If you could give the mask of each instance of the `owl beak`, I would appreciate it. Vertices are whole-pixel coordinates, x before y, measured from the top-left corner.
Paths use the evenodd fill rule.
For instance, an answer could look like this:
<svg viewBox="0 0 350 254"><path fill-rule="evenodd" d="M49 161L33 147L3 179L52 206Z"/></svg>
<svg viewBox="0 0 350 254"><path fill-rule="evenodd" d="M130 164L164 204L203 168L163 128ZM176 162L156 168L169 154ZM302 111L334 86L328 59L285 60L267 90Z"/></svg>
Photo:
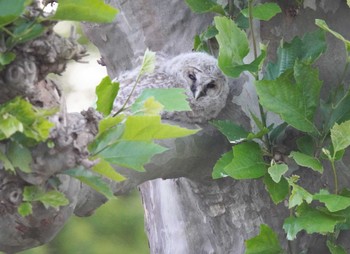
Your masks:
<svg viewBox="0 0 350 254"><path fill-rule="evenodd" d="M193 94L193 95L195 99L196 100L197 100L201 97L205 96L206 95L206 91L204 90L200 87L198 88L200 89L196 89L196 90Z"/></svg>

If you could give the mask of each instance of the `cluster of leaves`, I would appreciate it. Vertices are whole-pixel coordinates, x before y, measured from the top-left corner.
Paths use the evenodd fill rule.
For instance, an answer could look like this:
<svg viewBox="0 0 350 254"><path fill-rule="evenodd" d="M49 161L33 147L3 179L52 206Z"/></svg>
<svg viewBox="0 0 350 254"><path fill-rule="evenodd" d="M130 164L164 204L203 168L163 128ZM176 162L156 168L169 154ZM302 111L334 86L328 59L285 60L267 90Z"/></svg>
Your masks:
<svg viewBox="0 0 350 254"><path fill-rule="evenodd" d="M53 22L49 21L69 20L73 20L99 22L112 22L118 11L100 0L60 1L56 11L50 15L44 11L45 6L40 7L35 4L33 0L16 0L10 1L4 0L0 0L0 72L17 57L14 50L16 46L36 38L43 34L48 27L52 26ZM15 174L17 169L26 173L32 172L30 167L32 160L30 148L40 143L47 142L47 146L53 146L52 142L48 141L50 130L54 125L47 118L57 112L57 109L44 109L35 107L23 98L18 97L1 105L0 106L0 141L6 146L4 150L0 150L0 160L5 170ZM23 201L18 210L22 217L32 213L32 206L31 202L38 201L42 203L46 207L50 206L54 207L63 206L68 204L68 200L62 193L57 190L59 184L49 184L51 188L44 188L40 186L25 186L23 194ZM95 12L97 8L99 11Z"/></svg>
<svg viewBox="0 0 350 254"><path fill-rule="evenodd" d="M239 12L248 19L252 33L254 60L247 65L243 60L250 52L249 43L246 33L240 25L241 19L237 21L225 11L227 7L218 8L219 4L211 0L200 1L186 0L192 10L200 13L207 12L214 12L221 15L214 17L215 24L209 29L219 44L218 65L227 76L238 77L244 70L249 72L256 78L255 87L259 98L260 118L252 113L252 118L259 129L258 133L249 133L235 123L228 121L215 121L211 123L222 132L234 146L232 150L223 155L214 167L213 179L229 176L235 179L262 179L274 203L278 204L287 198L291 215L285 219L283 227L289 240L294 240L299 232L304 229L308 234L316 233L329 235L327 245L331 253L345 253L344 249L336 243L336 231L348 229L349 219L347 213L350 208L350 193L347 188L339 192L337 174L336 161L341 160L350 143L350 91L345 89L342 80L337 84L327 100L321 100L320 95L322 84L318 71L313 64L326 50L325 33L329 32L344 43L346 56L345 73L349 64L350 42L338 33L330 29L323 20L315 20L319 30L305 34L302 38L296 37L290 42L282 41L277 52L277 60L263 65L266 57L266 46L262 45L257 49L254 36L253 19L268 20L281 11L277 4L267 3L254 5L252 0L248 0L248 8ZM275 161L273 147L278 147L277 140L288 125L305 134L297 142L298 150L290 152L289 156L298 165L318 172L321 176L324 170L321 162L329 160L334 176L334 190L320 189L318 193L312 194L298 184L299 176L292 175L288 165L282 161ZM256 237L246 241L246 253L283 253L276 235L268 226L262 224L260 234ZM280 125L266 126L266 111L277 113L284 122ZM321 119L315 120L317 114ZM195 46L198 41L198 36L195 40ZM267 163L266 158L271 158Z"/></svg>
<svg viewBox="0 0 350 254"><path fill-rule="evenodd" d="M77 21L104 22L112 22L118 11L110 6L105 4L102 0L82 0L76 1L60 0L56 10L53 15L44 11L46 6L37 9L34 11L28 7L33 5L35 0L14 0L10 1L6 0L0 0L0 71L7 65L13 61L16 57L16 56L12 49L17 45L35 39L44 33L49 25L51 25L50 21L72 20Z"/></svg>

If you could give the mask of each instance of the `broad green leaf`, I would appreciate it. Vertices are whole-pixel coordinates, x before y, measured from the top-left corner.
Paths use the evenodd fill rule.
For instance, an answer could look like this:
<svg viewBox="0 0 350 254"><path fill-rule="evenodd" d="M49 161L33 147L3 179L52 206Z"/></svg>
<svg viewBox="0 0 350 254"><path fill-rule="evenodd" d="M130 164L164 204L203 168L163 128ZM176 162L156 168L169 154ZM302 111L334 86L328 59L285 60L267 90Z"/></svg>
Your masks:
<svg viewBox="0 0 350 254"><path fill-rule="evenodd" d="M222 6L216 3L216 1L210 0L185 0L185 1L192 11L198 13L214 12L223 15L225 15L225 12Z"/></svg>
<svg viewBox="0 0 350 254"><path fill-rule="evenodd" d="M342 35L330 29L324 20L318 19L316 19L314 23L322 29L330 33L335 36L335 37L343 42L347 51L350 51L350 41L345 39Z"/></svg>
<svg viewBox="0 0 350 254"><path fill-rule="evenodd" d="M125 180L125 177L121 175L117 172L115 170L108 162L102 159L100 159L98 163L92 168L93 171L102 175L114 181L119 182Z"/></svg>
<svg viewBox="0 0 350 254"><path fill-rule="evenodd" d="M336 122L331 130L331 138L333 146L334 152L335 153L342 150L346 148L350 145L350 120L347 121L342 123L338 125Z"/></svg>
<svg viewBox="0 0 350 254"><path fill-rule="evenodd" d="M6 52L4 53L0 53L0 69L1 71L1 66L4 66L10 63L16 58L16 54L15 54L12 52Z"/></svg>
<svg viewBox="0 0 350 254"><path fill-rule="evenodd" d="M25 8L25 0L11 0L11 2L8 0L0 0L0 27L2 27L12 22L18 18L24 10Z"/></svg>
<svg viewBox="0 0 350 254"><path fill-rule="evenodd" d="M262 154L260 147L257 143L251 142L242 143L234 146L233 151L233 158L232 162L225 167L224 170L228 175L236 179L249 179L258 178L264 175L267 171L267 167L263 159Z"/></svg>
<svg viewBox="0 0 350 254"><path fill-rule="evenodd" d="M220 132L226 136L229 141L234 142L238 142L243 140L246 139L249 133L250 132L245 131L242 127L228 120L213 120L215 121L211 121L210 123L217 128Z"/></svg>
<svg viewBox="0 0 350 254"><path fill-rule="evenodd" d="M125 126L121 124L120 124L108 129L105 131L101 133L94 139L92 143L90 143L88 147L91 154L94 155L98 153L102 150L106 148L106 147L115 143L119 140L122 135L124 131Z"/></svg>
<svg viewBox="0 0 350 254"><path fill-rule="evenodd" d="M275 204L277 204L286 199L286 198L289 193L289 185L287 180L283 177L281 179L278 183L272 180L271 176L268 174L266 174L263 180L267 190L272 200Z"/></svg>
<svg viewBox="0 0 350 254"><path fill-rule="evenodd" d="M10 114L5 114L1 116L0 117L0 133L2 132L3 135L0 135L0 139L3 139L11 137L14 134L18 131L19 132L23 132L24 128L22 123L14 116Z"/></svg>
<svg viewBox="0 0 350 254"><path fill-rule="evenodd" d="M281 178L288 170L288 166L285 164L274 164L268 168L268 172L274 182L279 183L281 179Z"/></svg>
<svg viewBox="0 0 350 254"><path fill-rule="evenodd" d="M163 105L154 99L154 97L150 97L144 102L143 106L140 111L142 114L149 115L161 115L159 114L163 111L164 107Z"/></svg>
<svg viewBox="0 0 350 254"><path fill-rule="evenodd" d="M154 116L143 116L137 115L135 116L129 116L125 123L125 130L123 135L121 138L125 140L136 141L149 141L155 139L166 139L186 136L198 132L198 129L192 130L184 128L174 125L165 124L161 122L161 116L158 115Z"/></svg>
<svg viewBox="0 0 350 254"><path fill-rule="evenodd" d="M337 245L329 240L327 240L327 246L331 254L347 254L347 253L343 247L339 245ZM349 0L348 1L349 3Z"/></svg>
<svg viewBox="0 0 350 254"><path fill-rule="evenodd" d="M105 116L109 115L113 107L113 104L119 90L119 83L116 83L112 82L108 75L104 78L103 78L99 85L96 87L97 103L97 110L103 114Z"/></svg>
<svg viewBox="0 0 350 254"><path fill-rule="evenodd" d="M31 214L32 214L33 210L32 212L32 207L31 203L27 202L22 202L18 208L18 213L23 217L27 216Z"/></svg>
<svg viewBox="0 0 350 254"><path fill-rule="evenodd" d="M69 200L66 198L64 194L56 190L52 190L46 191L37 186L26 186L24 187L23 196L23 201L27 201L30 202L35 201L39 201L47 208L50 206L56 208L60 206L65 206L69 204Z"/></svg>
<svg viewBox="0 0 350 254"><path fill-rule="evenodd" d="M70 169L63 172L65 174L75 178L79 180L90 187L106 196L106 197L110 199L114 198L113 192L112 191L109 185L103 180L101 176L97 175L92 172L81 167L78 168Z"/></svg>
<svg viewBox="0 0 350 254"><path fill-rule="evenodd" d="M13 31L14 36L10 38L6 41L7 45L14 46L14 45L28 41L38 37L39 36L43 33L45 29L43 25L42 24L34 23L31 21L27 21L26 19L22 19L20 23L21 24L16 25L15 29Z"/></svg>
<svg viewBox="0 0 350 254"><path fill-rule="evenodd" d="M191 109L186 99L187 97L183 88L170 88L166 89L158 88L151 89L144 89L141 94L136 100L132 106L131 110L135 113L141 110L144 106L145 101L151 97L152 97L164 106L164 110L169 112L172 111L190 111Z"/></svg>
<svg viewBox="0 0 350 254"><path fill-rule="evenodd" d="M315 200L319 200L320 202L324 203L327 208L330 212L336 212L344 209L350 206L350 197L342 196L341 195L329 194L329 192L325 190L319 190L321 191L317 194L313 195L313 199Z"/></svg>
<svg viewBox="0 0 350 254"><path fill-rule="evenodd" d="M109 116L101 120L98 125L99 133L99 135L109 129L115 126L123 121L126 117L126 116L122 114L117 114L119 115L112 117L113 116Z"/></svg>
<svg viewBox="0 0 350 254"><path fill-rule="evenodd" d="M264 224L260 224L260 232L257 236L245 241L246 249L245 254L280 254L284 253L279 242L278 236L277 235L271 228Z"/></svg>
<svg viewBox="0 0 350 254"><path fill-rule="evenodd" d="M339 223L343 221L342 217L333 216L322 212L308 206L304 205L302 212L298 212L299 216L297 217L288 217L284 222L283 228L287 234L287 240L295 240L297 233L301 231L301 230L305 230L308 234L317 233L325 234L330 232L330 233L334 232L334 227Z"/></svg>
<svg viewBox="0 0 350 254"><path fill-rule="evenodd" d="M32 158L31 153L29 149L16 142L10 142L7 153L8 158L11 162L13 166L14 167L26 173L30 173L31 169L30 165L32 161Z"/></svg>
<svg viewBox="0 0 350 254"><path fill-rule="evenodd" d="M3 165L6 171L7 170L13 172L15 172L15 169L13 165L10 160L9 160L5 154L4 155L0 149L0 161Z"/></svg>
<svg viewBox="0 0 350 254"><path fill-rule="evenodd" d="M148 49L146 49L146 50L143 57L143 61L141 67L141 68L138 75L141 76L145 75L147 73L151 73L154 71L155 65L155 52L153 52Z"/></svg>
<svg viewBox="0 0 350 254"><path fill-rule="evenodd" d="M312 202L313 198L312 194L311 194L303 188L300 186L294 183L291 183L289 180L289 183L292 187L292 192L289 198L289 209L295 206L299 206L300 205L305 201L309 204Z"/></svg>
<svg viewBox="0 0 350 254"><path fill-rule="evenodd" d="M233 152L232 150L222 155L221 157L216 163L213 169L212 176L213 179L217 179L228 176L224 169L232 160L233 158Z"/></svg>
<svg viewBox="0 0 350 254"><path fill-rule="evenodd" d="M350 0L347 0L347 4L350 8ZM333 253L332 252L332 254L333 254Z"/></svg>
<svg viewBox="0 0 350 254"><path fill-rule="evenodd" d="M297 60L302 60L311 63L318 59L321 54L325 51L327 46L325 38L325 32L320 29L313 32L306 33L302 39L295 37L290 43L282 41L280 46L277 51L277 61L274 63L268 63L266 67L266 72L263 79L274 80L287 70L292 68Z"/></svg>
<svg viewBox="0 0 350 254"><path fill-rule="evenodd" d="M103 0L73 0L75 1L67 0L60 0L57 10L55 14L51 19L56 20L68 20L77 21L100 22L112 22L118 12L118 10L114 8L109 5L105 4Z"/></svg>
<svg viewBox="0 0 350 254"><path fill-rule="evenodd" d="M252 15L255 19L267 21L274 17L276 14L281 13L281 9L278 4L274 3L265 3L263 4L259 4L253 7L252 10ZM244 9L243 11L242 9L242 13L245 17L249 17L249 14L248 9Z"/></svg>
<svg viewBox="0 0 350 254"><path fill-rule="evenodd" d="M216 38L219 44L219 49L218 64L220 68L227 76L234 77L238 77L241 72L245 70L244 65L243 59L249 52L249 45L247 37L245 32L238 28L238 27L233 21L226 17L214 17L215 23L218 33Z"/></svg>
<svg viewBox="0 0 350 254"><path fill-rule="evenodd" d="M305 132L314 133L319 133L313 121L315 112L319 102L319 96L322 83L318 78L318 71L308 64L297 62L294 66L294 73L290 70L283 73L280 77L275 80L262 80L256 82L256 87L260 102L264 107L271 111L280 115L283 120L297 129Z"/></svg>
<svg viewBox="0 0 350 254"><path fill-rule="evenodd" d="M291 151L290 157L292 157L298 165L305 167L307 167L313 169L313 170L318 172L323 173L323 167L320 161L316 158L300 152L293 151L292 153Z"/></svg>
<svg viewBox="0 0 350 254"><path fill-rule="evenodd" d="M143 165L150 161L151 158L156 154L162 153L168 149L161 146L148 141L120 141L120 142L113 144L105 149L99 153L99 157L100 157L109 162L115 164L119 166L128 168L133 169L137 171L144 171Z"/></svg>

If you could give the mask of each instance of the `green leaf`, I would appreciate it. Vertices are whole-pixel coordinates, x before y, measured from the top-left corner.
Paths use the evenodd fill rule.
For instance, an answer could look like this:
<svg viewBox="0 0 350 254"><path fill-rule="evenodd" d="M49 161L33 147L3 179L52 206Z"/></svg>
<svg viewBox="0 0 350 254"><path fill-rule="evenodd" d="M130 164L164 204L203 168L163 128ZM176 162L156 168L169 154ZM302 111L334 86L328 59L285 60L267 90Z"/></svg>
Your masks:
<svg viewBox="0 0 350 254"><path fill-rule="evenodd" d="M107 161L100 159L98 163L92 169L93 171L102 175L114 181L119 182L125 180L125 177L121 175L117 172L115 170Z"/></svg>
<svg viewBox="0 0 350 254"><path fill-rule="evenodd" d="M7 170L13 172L15 172L15 169L13 165L9 159L8 159L6 155L1 152L1 149L0 151L0 161L3 165L6 171Z"/></svg>
<svg viewBox="0 0 350 254"><path fill-rule="evenodd" d="M141 76L145 75L147 73L151 73L154 71L155 65L155 52L153 52L148 49L146 49L146 50L143 57L143 61L141 65L141 68L138 75Z"/></svg>
<svg viewBox="0 0 350 254"><path fill-rule="evenodd" d="M187 97L184 92L184 89L180 88L169 88L167 89L155 88L153 89L144 89L141 94L136 100L133 105L131 109L134 113L141 110L144 106L145 101L151 97L152 97L164 106L164 110L169 112L174 111L190 111L191 109L186 99Z"/></svg>
<svg viewBox="0 0 350 254"><path fill-rule="evenodd" d="M289 183L292 187L292 192L289 198L289 209L295 206L299 206L300 205L305 201L309 204L312 202L313 198L312 194L311 194L303 188L302 187L297 185L289 180Z"/></svg>
<svg viewBox="0 0 350 254"><path fill-rule="evenodd" d="M185 0L185 1L192 11L197 13L201 13L212 12L217 13L223 15L225 15L225 12L221 5L217 4L216 1L210 0Z"/></svg>
<svg viewBox="0 0 350 254"><path fill-rule="evenodd" d="M25 0L11 0L11 3L9 3L9 0L0 0L0 27L2 27L12 22L18 18L24 10L25 8Z"/></svg>
<svg viewBox="0 0 350 254"><path fill-rule="evenodd" d="M275 63L271 63L267 64L264 79L274 80L287 70L292 68L297 60L302 60L311 63L318 59L321 54L325 52L327 46L325 38L325 32L320 29L313 32L306 33L302 39L295 37L290 43L282 41L280 46L277 51L277 60Z"/></svg>
<svg viewBox="0 0 350 254"><path fill-rule="evenodd" d="M323 173L323 167L320 161L316 158L299 152L293 151L292 153L291 151L290 157L292 157L298 165L302 166L303 167L307 167L313 169L313 170L318 172Z"/></svg>
<svg viewBox="0 0 350 254"><path fill-rule="evenodd" d="M268 21L269 20L277 14L282 12L281 9L278 4L274 3L266 3L262 4L259 4L253 7L252 10L252 14L253 18L260 20ZM245 9L241 11L242 13L245 17L249 17L248 8Z"/></svg>
<svg viewBox="0 0 350 254"><path fill-rule="evenodd" d="M347 254L347 253L343 247L339 245L337 245L334 243L333 243L329 240L327 240L327 246L331 254Z"/></svg>
<svg viewBox="0 0 350 254"><path fill-rule="evenodd" d="M122 122L125 118L125 115L121 114L117 114L119 115L112 117L113 116L109 116L101 120L99 123L98 130L99 128L99 135L109 129L114 127L118 124Z"/></svg>
<svg viewBox="0 0 350 254"><path fill-rule="evenodd" d="M154 97L151 97L145 100L142 108L140 111L141 114L150 115L158 115L163 111L164 107L163 105L154 99ZM139 114L139 112L136 113Z"/></svg>
<svg viewBox="0 0 350 254"><path fill-rule="evenodd" d="M283 253L283 249L282 249L278 239L277 235L271 228L264 224L260 224L260 232L257 236L245 241L246 249L246 250L245 254L279 254Z"/></svg>
<svg viewBox="0 0 350 254"><path fill-rule="evenodd" d="M22 19L20 23L17 25L13 31L14 36L9 38L6 42L9 45L15 46L14 45L28 41L38 37L39 36L43 33L45 29L43 25L36 23L31 22L33 21L27 21L26 19Z"/></svg>
<svg viewBox="0 0 350 254"><path fill-rule="evenodd" d="M221 133L225 135L230 142L238 142L243 140L246 139L249 133L250 132L245 131L242 127L228 120L216 120L209 122L218 129Z"/></svg>
<svg viewBox="0 0 350 254"><path fill-rule="evenodd" d="M268 173L269 173L271 177L274 182L279 183L281 179L281 178L288 170L288 166L285 164L274 164L268 168Z"/></svg>
<svg viewBox="0 0 350 254"><path fill-rule="evenodd" d="M247 37L245 32L238 28L238 26L230 19L226 17L214 17L215 23L218 33L216 37L219 44L219 49L218 64L220 68L227 76L234 77L238 77L241 72L245 70L244 65L243 59L249 52L249 45Z"/></svg>
<svg viewBox="0 0 350 254"><path fill-rule="evenodd" d="M335 124L331 130L331 138L333 146L334 151L334 155L337 152L342 150L346 148L350 145L350 120L347 121L342 123L338 125L336 122Z"/></svg>
<svg viewBox="0 0 350 254"><path fill-rule="evenodd" d="M225 167L232 161L233 157L233 152L232 150L222 155L221 157L216 163L213 169L212 176L213 179L217 179L228 176L227 175L227 173L225 171Z"/></svg>
<svg viewBox="0 0 350 254"><path fill-rule="evenodd" d="M15 54L12 52L7 52L1 53L0 51L0 69L1 71L1 66L4 66L10 63L16 58L16 54Z"/></svg>
<svg viewBox="0 0 350 254"><path fill-rule="evenodd" d="M262 105L269 110L280 115L283 120L297 129L305 132L314 133L319 133L313 121L315 112L319 102L319 96L322 83L318 78L318 71L308 64L297 62L294 67L294 74L291 70L287 71L275 80L262 80L256 82L256 89Z"/></svg>
<svg viewBox="0 0 350 254"><path fill-rule="evenodd" d="M339 223L343 221L342 217L333 216L322 212L308 206L304 205L302 209L298 209L299 217L291 217L287 218L284 222L283 228L287 234L287 240L294 240L298 232L305 230L308 234L317 233L325 234L330 232L330 233L334 232L334 227Z"/></svg>
<svg viewBox="0 0 350 254"><path fill-rule="evenodd" d="M350 197L342 196L341 195L329 194L329 192L325 190L319 190L321 191L317 194L313 195L313 199L315 200L319 200L320 202L324 203L327 208L330 212L336 212L344 209L350 206Z"/></svg>
<svg viewBox="0 0 350 254"><path fill-rule="evenodd" d="M161 116L142 116L136 115L138 116L129 116L125 123L125 130L122 139L126 140L135 141L150 141L154 139L167 139L172 138L181 137L194 134L194 133L198 132L198 129L192 130L173 125L165 124L161 122Z"/></svg>
<svg viewBox="0 0 350 254"><path fill-rule="evenodd" d="M230 176L236 179L249 179L258 178L264 175L267 171L267 167L263 159L262 154L260 147L257 143L251 142L242 143L234 146L233 151L233 158L232 162L225 167L225 172Z"/></svg>
<svg viewBox="0 0 350 254"><path fill-rule="evenodd" d="M103 114L105 116L109 115L113 107L113 104L119 90L119 83L115 83L111 81L111 79L107 76L103 78L99 85L96 87L97 103L97 110Z"/></svg>
<svg viewBox="0 0 350 254"><path fill-rule="evenodd" d="M60 0L57 10L55 14L51 19L56 20L68 20L77 21L100 22L112 22L118 12L118 10L114 8L109 5L105 4L103 0L73 0L75 1L67 0Z"/></svg>
<svg viewBox="0 0 350 254"><path fill-rule="evenodd" d="M56 190L50 190L46 192L44 190L37 186L26 186L24 187L23 196L23 201L27 201L29 202L36 201L40 201L47 209L50 205L52 207L57 208L61 206L65 206L69 204L69 200L66 198L64 194Z"/></svg>
<svg viewBox="0 0 350 254"><path fill-rule="evenodd" d="M289 193L289 185L287 180L283 177L281 179L278 183L272 180L271 176L268 174L266 174L263 180L267 190L272 200L275 204L277 204L286 199L286 198Z"/></svg>
<svg viewBox="0 0 350 254"><path fill-rule="evenodd" d="M161 146L148 141L120 141L120 142L113 144L105 149L99 153L99 157L100 157L109 162L120 166L132 169L139 171L144 171L143 165L150 161L151 158L156 154L162 153L168 149Z"/></svg>
<svg viewBox="0 0 350 254"><path fill-rule="evenodd" d="M30 173L31 169L30 165L32 161L32 158L31 153L29 149L16 142L10 142L7 153L8 158L11 162L13 166L14 167L26 173Z"/></svg>
<svg viewBox="0 0 350 254"><path fill-rule="evenodd" d="M23 217L27 216L33 213L32 208L32 207L31 203L27 202L22 202L18 208L18 213Z"/></svg>
<svg viewBox="0 0 350 254"><path fill-rule="evenodd" d="M324 20L318 19L316 19L315 22L316 25L318 26L322 29L330 33L338 39L340 40L344 43L345 47L348 52L350 51L350 41L345 39L342 35L330 29Z"/></svg>
<svg viewBox="0 0 350 254"><path fill-rule="evenodd" d="M88 147L91 154L94 155L98 153L102 150L118 141L124 132L124 130L125 126L120 124L111 128L110 128L103 132L98 134L98 136L94 139L92 143L90 143Z"/></svg>
<svg viewBox="0 0 350 254"><path fill-rule="evenodd" d="M3 139L11 137L14 134L18 131L19 132L23 132L24 130L23 124L14 116L9 114L5 114L1 116L0 117L0 133L1 131L3 135L0 136L0 139Z"/></svg>
<svg viewBox="0 0 350 254"><path fill-rule="evenodd" d="M110 199L114 198L113 192L112 191L110 187L101 177L101 176L97 175L92 172L81 167L77 168L75 168L64 171L63 173L79 180L93 189L101 193Z"/></svg>

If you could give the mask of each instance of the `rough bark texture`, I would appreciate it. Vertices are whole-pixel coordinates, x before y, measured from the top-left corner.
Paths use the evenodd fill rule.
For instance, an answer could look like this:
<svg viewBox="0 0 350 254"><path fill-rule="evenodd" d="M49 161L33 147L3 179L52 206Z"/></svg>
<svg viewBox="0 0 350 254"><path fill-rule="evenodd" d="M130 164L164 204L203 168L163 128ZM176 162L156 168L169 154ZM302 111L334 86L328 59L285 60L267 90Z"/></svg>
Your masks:
<svg viewBox="0 0 350 254"><path fill-rule="evenodd" d="M171 180L158 179L144 183L140 187L145 210L146 228L149 239L151 253L244 253L244 240L257 234L261 223L266 223L278 232L283 245L287 245L284 233L281 227L284 218L288 216L288 209L282 204L274 206L260 181L235 181L227 178L215 181L201 177L210 175L210 169L217 155L211 156L216 149L225 150L221 145L222 139L215 136L206 136L201 133L194 137L185 138L171 150L171 161L169 158L159 164L149 166L147 171L160 167L156 175L167 178L165 171L171 169L174 173L171 177L187 176ZM114 24L105 26L86 26L86 32L99 48L110 75L114 76L125 69L133 65L131 59L135 59L147 47L155 51L162 51L169 54L191 51L193 36L211 22L211 15L193 15L183 1L159 1L155 0L133 1L114 1L110 3L121 9L121 13ZM344 1L325 1L305 0L302 7L292 1L278 1L284 11L270 22L262 22L260 31L262 41L269 41L270 51L274 52L281 38L289 39L315 29L314 18L324 18L334 29L349 36L348 28L342 23L349 13ZM328 52L318 64L321 70L321 76L326 85L324 90L337 80L340 70L340 64L344 63L342 43L333 38L328 38L330 43ZM249 115L246 110L256 107L255 98L249 79L242 77L244 84L243 92L239 89L232 101L236 106L225 108L235 116L235 121L242 124ZM324 237L319 235L304 236L300 232L301 240L291 243L295 253L305 250L309 253L328 253ZM312 192L317 190L322 186L332 186L332 177L328 169L321 179L316 174L300 168L297 173L302 176L302 185ZM287 152L294 148L293 142L298 134L289 131L283 145ZM339 179L345 184L350 177L344 173ZM206 142L192 142L192 140L205 138ZM184 145L188 147L183 153ZM194 154L203 154L195 157ZM347 238L341 235L340 239ZM349 248L346 241L344 245Z"/></svg>

